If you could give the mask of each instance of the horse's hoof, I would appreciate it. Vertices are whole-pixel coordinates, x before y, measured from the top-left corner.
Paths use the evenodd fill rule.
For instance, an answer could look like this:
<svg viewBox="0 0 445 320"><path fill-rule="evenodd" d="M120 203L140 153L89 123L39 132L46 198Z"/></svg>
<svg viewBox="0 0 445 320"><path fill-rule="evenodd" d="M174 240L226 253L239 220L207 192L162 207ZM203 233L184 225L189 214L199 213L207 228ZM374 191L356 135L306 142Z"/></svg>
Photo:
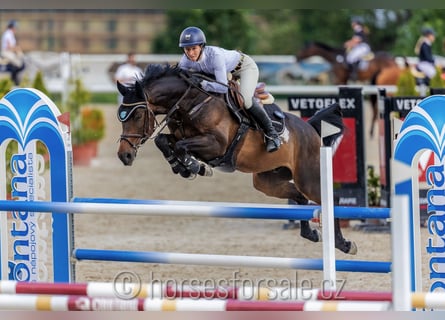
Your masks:
<svg viewBox="0 0 445 320"><path fill-rule="evenodd" d="M185 177L189 180L193 180L198 176L196 175L198 174L192 173L187 177Z"/></svg>
<svg viewBox="0 0 445 320"><path fill-rule="evenodd" d="M338 244L336 241L336 248L346 254L355 255L357 254L358 250L356 243L353 241L349 241L343 240L342 239L341 244Z"/></svg>
<svg viewBox="0 0 445 320"><path fill-rule="evenodd" d="M309 231L311 232L304 232L304 229L301 229L300 234L302 237L313 242L321 242L322 240L322 235L320 231L316 229L312 230Z"/></svg>
<svg viewBox="0 0 445 320"><path fill-rule="evenodd" d="M353 241L351 241L350 244L350 248L348 252L347 253L347 254L356 255L358 251L358 248L355 242Z"/></svg>
<svg viewBox="0 0 445 320"><path fill-rule="evenodd" d="M198 174L202 176L211 177L213 175L213 171L211 167L206 164L202 162L201 161L200 168Z"/></svg>
<svg viewBox="0 0 445 320"><path fill-rule="evenodd" d="M179 173L182 177L190 180L194 180L195 179L197 175L196 174L191 172L188 170L181 170Z"/></svg>

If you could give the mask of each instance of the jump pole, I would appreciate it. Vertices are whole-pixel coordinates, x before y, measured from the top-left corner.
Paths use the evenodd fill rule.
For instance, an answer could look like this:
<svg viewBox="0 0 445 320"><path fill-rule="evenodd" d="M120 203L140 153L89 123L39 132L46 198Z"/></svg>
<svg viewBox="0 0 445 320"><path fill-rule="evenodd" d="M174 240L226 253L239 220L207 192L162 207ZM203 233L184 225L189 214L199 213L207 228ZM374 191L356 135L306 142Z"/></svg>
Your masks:
<svg viewBox="0 0 445 320"><path fill-rule="evenodd" d="M323 225L322 229L323 245L323 278L326 289L331 290L335 290L336 286L335 237L334 222L334 203L332 158L333 156L332 147L323 145L324 138L328 137L340 132L340 129L322 120L321 125L321 137L322 145L320 149L320 175L321 197L321 220Z"/></svg>
<svg viewBox="0 0 445 320"><path fill-rule="evenodd" d="M284 258L280 257L248 256L184 253L134 251L76 248L73 252L73 258L80 260L103 261L130 262L143 262L148 263L171 264L200 265L215 266L273 268L293 269L316 270L323 270L323 259ZM335 260L336 270L346 272L363 272L386 273L391 272L391 262L351 260Z"/></svg>
<svg viewBox="0 0 445 320"><path fill-rule="evenodd" d="M285 205L226 203L209 202L146 200L118 199L92 199L88 198L84 201L81 197L73 202L23 201L0 200L0 210L9 211L18 210L59 213L88 214L129 215L158 216L214 217L221 218L265 219L280 220L284 219L309 220L320 217L320 206L314 205ZM368 208L335 206L334 211L334 217L344 219L359 219L369 217L381 218L385 219L390 217L390 208Z"/></svg>

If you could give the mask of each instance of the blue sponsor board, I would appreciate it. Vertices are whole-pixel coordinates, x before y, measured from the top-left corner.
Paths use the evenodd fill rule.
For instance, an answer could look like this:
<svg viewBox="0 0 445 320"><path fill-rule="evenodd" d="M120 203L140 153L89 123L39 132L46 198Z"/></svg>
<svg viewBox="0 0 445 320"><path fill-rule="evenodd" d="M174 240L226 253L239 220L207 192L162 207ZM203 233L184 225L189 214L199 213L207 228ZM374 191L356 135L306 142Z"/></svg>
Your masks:
<svg viewBox="0 0 445 320"><path fill-rule="evenodd" d="M51 201L69 201L72 196L70 181L66 178L71 168L71 151L69 127L58 122L60 112L51 100L38 90L20 88L10 92L0 100L0 150L5 151L8 144L13 140L18 144L17 152L12 155L11 159L6 159L3 153L1 158L2 164L0 168L9 168L7 173L11 180L6 179L6 170L2 170L1 197L5 199L32 201L44 200L49 196ZM71 226L69 214L52 214L49 226L41 215L49 213L18 211L11 211L10 216L10 222L6 221L6 214L2 215L0 232L1 238L0 274L2 280L33 281L55 281L59 282L71 280L70 248ZM36 153L36 144L38 140L45 145L51 159L49 181L45 181L45 162L42 155ZM49 183L50 195L47 195L45 187Z"/></svg>
<svg viewBox="0 0 445 320"><path fill-rule="evenodd" d="M407 166L411 167L412 177L404 181L395 183L394 190L396 195L407 195L410 200L409 213L410 229L411 273L412 291L422 291L426 285L430 291L443 291L445 287L445 168L445 96L435 95L421 100L407 115L397 135L394 148L394 160ZM419 183L417 166L419 158L426 149L434 152L434 163L427 168L425 179L429 187L426 194L427 210L428 215L427 226L429 235L425 245L422 249L420 242L419 209ZM428 259L428 270L422 270L421 254L425 254ZM422 274L428 274L429 284L422 284Z"/></svg>
<svg viewBox="0 0 445 320"><path fill-rule="evenodd" d="M381 196L381 206L386 207L391 207L391 170L390 161L392 157L394 134L392 127L392 119L394 116L403 120L413 108L417 106L424 97L414 96L409 96L387 97L385 90L380 90L380 103L383 103L383 112L381 116L379 127L380 140L384 142L380 144L380 174ZM419 192L420 198L419 200L421 219L422 224L427 220L427 201L426 197L427 189L421 186ZM431 95L436 94L441 94L445 93L445 89L439 88L431 88L430 91ZM425 182L425 177L420 177L422 182Z"/></svg>

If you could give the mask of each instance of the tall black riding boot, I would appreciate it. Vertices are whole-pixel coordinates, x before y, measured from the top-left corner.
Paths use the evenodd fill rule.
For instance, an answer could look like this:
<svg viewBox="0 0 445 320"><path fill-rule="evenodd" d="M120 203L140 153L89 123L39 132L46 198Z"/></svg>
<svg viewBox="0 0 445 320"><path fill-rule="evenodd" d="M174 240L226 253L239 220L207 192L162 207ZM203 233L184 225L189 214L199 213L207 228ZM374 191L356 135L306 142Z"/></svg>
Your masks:
<svg viewBox="0 0 445 320"><path fill-rule="evenodd" d="M266 148L267 152L273 152L279 149L281 142L280 138L278 134L272 124L272 122L268 115L262 106L253 98L253 105L248 109L248 111L259 125L264 132L266 141Z"/></svg>
<svg viewBox="0 0 445 320"><path fill-rule="evenodd" d="M358 80L358 76L359 68L360 61L358 61L351 64L348 64L349 78L352 81L356 81Z"/></svg>

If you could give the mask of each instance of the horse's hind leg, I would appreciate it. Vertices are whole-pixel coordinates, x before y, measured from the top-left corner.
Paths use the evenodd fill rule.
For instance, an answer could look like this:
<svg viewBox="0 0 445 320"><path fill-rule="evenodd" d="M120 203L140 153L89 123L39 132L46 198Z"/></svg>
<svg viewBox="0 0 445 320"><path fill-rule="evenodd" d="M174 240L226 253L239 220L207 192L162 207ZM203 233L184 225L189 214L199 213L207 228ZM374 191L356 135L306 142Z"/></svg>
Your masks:
<svg viewBox="0 0 445 320"><path fill-rule="evenodd" d="M308 201L301 192L297 190L294 184L290 182L291 178L289 169L284 168L280 168L272 171L254 174L253 177L253 184L255 188L269 196L284 199L292 199L298 204L304 205L308 204ZM314 242L318 242L321 241L321 235L319 231L310 227L309 221L305 220L301 220L300 235L304 238Z"/></svg>
<svg viewBox="0 0 445 320"><path fill-rule="evenodd" d="M340 226L340 219L336 218L334 220L335 243L335 247L341 251L348 254L355 255L358 251L356 243L354 241L346 240L343 236Z"/></svg>
<svg viewBox="0 0 445 320"><path fill-rule="evenodd" d="M300 223L301 223L300 236L311 241L316 242L322 241L322 237L320 231L316 229L312 229L308 220L301 220ZM296 197L299 199L294 199L298 204L303 205L307 205L309 201L300 193L297 191L299 195Z"/></svg>
<svg viewBox="0 0 445 320"><path fill-rule="evenodd" d="M377 123L379 113L378 112L378 97L376 94L372 94L369 96L372 110L372 116L369 133L370 138L372 138L374 137L374 133L375 127Z"/></svg>

